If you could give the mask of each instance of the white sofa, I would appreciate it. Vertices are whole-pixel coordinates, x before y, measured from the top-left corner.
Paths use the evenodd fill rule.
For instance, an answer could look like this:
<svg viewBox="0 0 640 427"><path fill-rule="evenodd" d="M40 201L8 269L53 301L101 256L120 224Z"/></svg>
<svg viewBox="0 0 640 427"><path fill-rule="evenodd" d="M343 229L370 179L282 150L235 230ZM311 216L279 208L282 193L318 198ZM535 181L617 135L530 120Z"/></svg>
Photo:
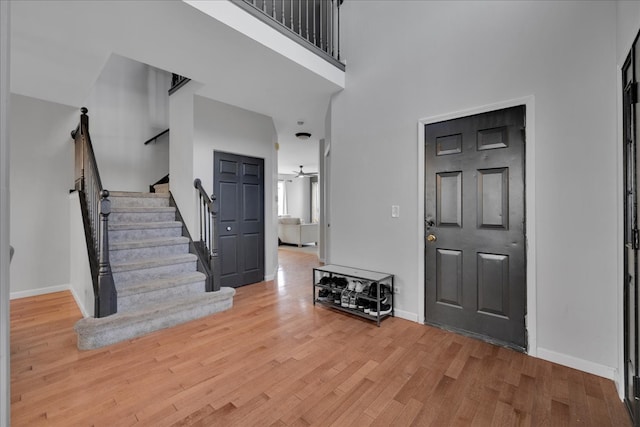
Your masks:
<svg viewBox="0 0 640 427"><path fill-rule="evenodd" d="M304 244L317 243L319 234L318 223L310 224L302 224L300 218L280 217L278 227L278 238L281 243L295 244L300 247Z"/></svg>

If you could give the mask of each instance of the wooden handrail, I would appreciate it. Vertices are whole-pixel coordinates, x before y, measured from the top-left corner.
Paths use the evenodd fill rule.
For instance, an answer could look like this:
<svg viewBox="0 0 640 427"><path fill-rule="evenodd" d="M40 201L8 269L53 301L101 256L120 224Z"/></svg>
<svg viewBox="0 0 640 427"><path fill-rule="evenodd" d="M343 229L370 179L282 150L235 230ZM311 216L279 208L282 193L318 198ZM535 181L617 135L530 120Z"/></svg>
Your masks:
<svg viewBox="0 0 640 427"><path fill-rule="evenodd" d="M144 142L144 145L147 145L157 139L170 131L169 127L168 129L165 130L161 132Z"/></svg>
<svg viewBox="0 0 640 427"><path fill-rule="evenodd" d="M82 107L80 121L76 129L71 133L75 146L75 190L79 192L86 241L94 290L94 317L104 317L117 312L117 293L114 283L109 258L108 218L111 211L109 196L109 192L103 188L94 153L89 132L89 120L87 107Z"/></svg>

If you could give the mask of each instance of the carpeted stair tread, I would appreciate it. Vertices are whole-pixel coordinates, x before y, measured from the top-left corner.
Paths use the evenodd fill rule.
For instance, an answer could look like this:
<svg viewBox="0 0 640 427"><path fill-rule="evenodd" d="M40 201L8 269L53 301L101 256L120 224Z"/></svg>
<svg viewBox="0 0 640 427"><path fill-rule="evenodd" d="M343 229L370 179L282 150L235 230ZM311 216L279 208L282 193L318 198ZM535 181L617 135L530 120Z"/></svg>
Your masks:
<svg viewBox="0 0 640 427"><path fill-rule="evenodd" d="M180 237L154 238L155 239L137 240L126 241L111 243L110 246L110 250L121 250L139 248L144 248L161 246L176 245L188 243L189 239L186 237L178 236Z"/></svg>
<svg viewBox="0 0 640 427"><path fill-rule="evenodd" d="M176 208L175 207L153 206L147 206L143 207L139 206L125 206L121 207L116 207L111 209L111 213L170 213L175 212Z"/></svg>
<svg viewBox="0 0 640 427"><path fill-rule="evenodd" d="M142 259L129 262L117 263L111 263L111 269L113 273L143 269L162 266L192 262L197 261L197 256L193 254L187 253L188 254L177 255L165 257Z"/></svg>
<svg viewBox="0 0 640 427"><path fill-rule="evenodd" d="M115 192L110 194L111 206L112 208L135 207L168 207L170 204L170 198L168 193L146 193L124 192Z"/></svg>
<svg viewBox="0 0 640 427"><path fill-rule="evenodd" d="M205 274L196 271L194 272L184 273L146 281L140 282L129 282L120 283L116 285L118 297L125 297L130 295L161 290L196 282L204 281L206 278Z"/></svg>
<svg viewBox="0 0 640 427"><path fill-rule="evenodd" d="M110 193L110 197L116 197L139 198L164 198L169 199L169 193L161 193L139 192L132 192L114 191Z"/></svg>
<svg viewBox="0 0 640 427"><path fill-rule="evenodd" d="M123 206L118 204L112 205L110 221L116 224L121 223L156 222L174 221L175 219L176 208L168 206L140 206L136 204L127 204ZM138 201L141 199L134 199Z"/></svg>
<svg viewBox="0 0 640 427"><path fill-rule="evenodd" d="M147 229L170 228L175 228L183 226L179 221L159 221L157 222L135 222L109 223L109 231L122 230L130 230Z"/></svg>
<svg viewBox="0 0 640 427"><path fill-rule="evenodd" d="M142 222L138 221L130 222L123 222L114 224L110 220L109 235L110 245L120 242L138 240L146 240L158 238L163 238L178 237L182 235L182 225L180 222L171 220L172 221L156 221Z"/></svg>
<svg viewBox="0 0 640 427"><path fill-rule="evenodd" d="M121 312L102 318L94 318L90 317L79 320L74 327L78 337L78 348L84 350L97 348L133 338L148 333L173 326L229 309L232 305L235 292L233 288L222 287L220 291L204 293L175 299L168 302L149 305L135 311Z"/></svg>

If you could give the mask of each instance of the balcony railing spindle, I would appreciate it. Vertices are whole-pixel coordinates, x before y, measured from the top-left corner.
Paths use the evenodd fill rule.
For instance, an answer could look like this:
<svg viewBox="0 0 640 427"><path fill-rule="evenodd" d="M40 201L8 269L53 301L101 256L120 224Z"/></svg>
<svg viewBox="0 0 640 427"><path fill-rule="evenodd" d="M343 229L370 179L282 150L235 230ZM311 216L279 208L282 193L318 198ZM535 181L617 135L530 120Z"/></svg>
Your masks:
<svg viewBox="0 0 640 427"><path fill-rule="evenodd" d="M219 275L218 256L215 248L217 235L216 218L216 212L213 205L214 196L209 197L203 188L200 179L194 179L194 186L198 192L200 204L199 209L201 213L201 220L199 224L200 230L200 243L198 241L199 253L205 256L211 282L207 287L207 291L216 291L220 289L219 280Z"/></svg>
<svg viewBox="0 0 640 427"><path fill-rule="evenodd" d="M297 2L298 6L298 29L296 33L299 35L301 35L302 31L302 12L301 14L302 6L302 0L298 0Z"/></svg>
<svg viewBox="0 0 640 427"><path fill-rule="evenodd" d="M343 0L264 0L260 3L256 0L231 0L236 4L311 50L319 49L318 53L330 62L344 70L344 64L340 62L340 6Z"/></svg>
<svg viewBox="0 0 640 427"><path fill-rule="evenodd" d="M305 7L306 27L306 35L304 36L307 41L309 41L309 0L305 0Z"/></svg>
<svg viewBox="0 0 640 427"><path fill-rule="evenodd" d="M324 50L323 43L323 10L324 10L322 6L323 5L323 1L321 0L318 6L319 16L318 21L319 19L318 38L318 47L320 47L320 49Z"/></svg>

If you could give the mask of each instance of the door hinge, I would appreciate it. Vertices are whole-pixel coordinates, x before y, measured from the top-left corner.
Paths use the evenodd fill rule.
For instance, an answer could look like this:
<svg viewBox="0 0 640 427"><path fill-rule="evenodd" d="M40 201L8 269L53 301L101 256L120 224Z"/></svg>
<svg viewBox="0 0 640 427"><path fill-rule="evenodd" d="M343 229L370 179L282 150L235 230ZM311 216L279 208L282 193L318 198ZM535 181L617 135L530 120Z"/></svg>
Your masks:
<svg viewBox="0 0 640 427"><path fill-rule="evenodd" d="M635 82L630 84L629 91L629 100L630 104L634 104L638 103L638 84L639 83Z"/></svg>
<svg viewBox="0 0 640 427"><path fill-rule="evenodd" d="M634 376L633 379L633 392L635 400L640 400L640 377L638 376Z"/></svg>
<svg viewBox="0 0 640 427"><path fill-rule="evenodd" d="M633 233L632 238L632 249L640 249L640 233L638 229L633 229L632 232Z"/></svg>

